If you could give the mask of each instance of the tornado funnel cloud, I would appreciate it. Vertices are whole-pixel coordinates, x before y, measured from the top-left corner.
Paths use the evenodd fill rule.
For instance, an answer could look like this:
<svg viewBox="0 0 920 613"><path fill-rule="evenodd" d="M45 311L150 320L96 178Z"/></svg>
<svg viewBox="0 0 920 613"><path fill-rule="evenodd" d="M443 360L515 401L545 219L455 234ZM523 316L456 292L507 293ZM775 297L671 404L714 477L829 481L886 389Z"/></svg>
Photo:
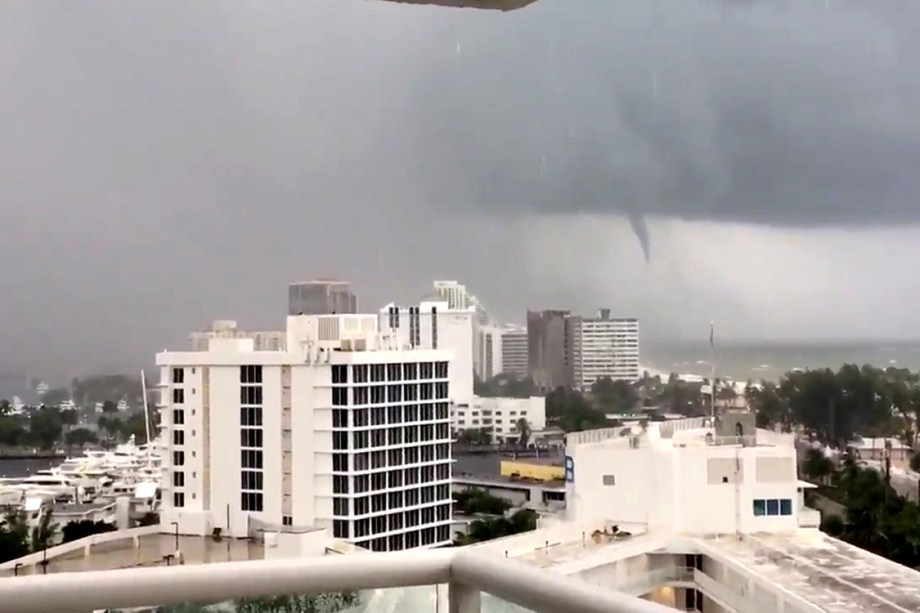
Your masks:
<svg viewBox="0 0 920 613"><path fill-rule="evenodd" d="M638 239L640 243L646 263L650 263L651 256L650 249L650 239L647 224L645 218L640 214L632 213L628 215L631 228Z"/></svg>

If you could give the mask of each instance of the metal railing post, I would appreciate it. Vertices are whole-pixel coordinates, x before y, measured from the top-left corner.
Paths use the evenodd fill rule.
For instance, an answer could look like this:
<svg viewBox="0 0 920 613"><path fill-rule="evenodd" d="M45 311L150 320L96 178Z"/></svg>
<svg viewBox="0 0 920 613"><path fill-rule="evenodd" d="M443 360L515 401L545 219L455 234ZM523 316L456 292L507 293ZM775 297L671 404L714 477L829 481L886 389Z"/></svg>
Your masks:
<svg viewBox="0 0 920 613"><path fill-rule="evenodd" d="M456 581L450 581L448 588L449 613L480 613L481 609L481 593L478 589Z"/></svg>

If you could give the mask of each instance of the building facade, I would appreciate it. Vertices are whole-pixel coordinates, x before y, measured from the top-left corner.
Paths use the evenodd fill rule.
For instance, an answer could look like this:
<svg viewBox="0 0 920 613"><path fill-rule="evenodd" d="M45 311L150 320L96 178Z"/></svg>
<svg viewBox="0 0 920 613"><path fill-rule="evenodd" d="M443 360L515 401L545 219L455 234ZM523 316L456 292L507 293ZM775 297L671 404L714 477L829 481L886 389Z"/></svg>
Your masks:
<svg viewBox="0 0 920 613"><path fill-rule="evenodd" d="M289 285L288 308L288 315L357 314L357 296L352 291L350 282L335 280L315 280L306 282L293 283Z"/></svg>
<svg viewBox="0 0 920 613"><path fill-rule="evenodd" d="M587 318L579 316L569 316L566 320L566 336L570 354L569 361L572 372L571 379L572 387L581 391L587 391L599 379L635 381L640 377L639 356L639 321L634 318L610 318L610 309L601 309L596 318Z"/></svg>
<svg viewBox="0 0 920 613"><path fill-rule="evenodd" d="M448 303L449 308L456 310L464 310L472 308L475 311L474 322L480 326L487 326L491 325L491 318L477 298L469 292L466 286L454 280L435 280L433 284L434 293L437 298Z"/></svg>
<svg viewBox="0 0 920 613"><path fill-rule="evenodd" d="M552 310L527 312L528 358L528 375L539 388L549 391L561 386L570 386L571 380L566 322L570 311Z"/></svg>
<svg viewBox="0 0 920 613"><path fill-rule="evenodd" d="M501 372L522 380L527 378L529 369L528 362L528 334L526 328L515 326L510 326L503 330L500 338L501 350Z"/></svg>
<svg viewBox="0 0 920 613"><path fill-rule="evenodd" d="M799 529L799 514L804 506L798 482L794 436L755 429L753 415L745 413L732 420L730 414L716 420L714 426L702 417L649 425L646 431L617 428L569 434L566 449L566 515L572 521L593 523L608 521L645 526L645 530L682 534L724 534L793 533Z"/></svg>
<svg viewBox="0 0 920 613"><path fill-rule="evenodd" d="M385 334L393 336L400 347L410 349L426 349L446 351L451 357L451 401L456 404L469 404L473 396L474 366L473 349L475 309L471 307L457 309L451 308L447 302L442 300L421 301L417 306L401 307L392 303L382 308L379 313L379 329Z"/></svg>
<svg viewBox="0 0 920 613"><path fill-rule="evenodd" d="M493 442L520 441L521 431L518 426L521 419L527 421L527 430L531 433L543 430L546 426L545 397L516 398L500 397L474 397L469 406L456 406L453 410L453 427L457 432L465 430L485 429L491 433Z"/></svg>
<svg viewBox="0 0 920 613"><path fill-rule="evenodd" d="M246 537L261 529L294 530L305 527L326 528L334 535L379 552L450 543L451 508L450 355L447 351L399 349L393 338L378 334L376 315L289 317L287 351L255 351L252 339L212 339L208 352L163 352L156 357L161 371L161 417L165 476L161 524L177 523L181 534L210 535L216 529L233 536Z"/></svg>
<svg viewBox="0 0 920 613"><path fill-rule="evenodd" d="M474 364L476 376L485 381L498 375L506 375L522 380L528 378L528 339L526 329L516 326L482 326L476 331L477 341L475 346L476 354Z"/></svg>

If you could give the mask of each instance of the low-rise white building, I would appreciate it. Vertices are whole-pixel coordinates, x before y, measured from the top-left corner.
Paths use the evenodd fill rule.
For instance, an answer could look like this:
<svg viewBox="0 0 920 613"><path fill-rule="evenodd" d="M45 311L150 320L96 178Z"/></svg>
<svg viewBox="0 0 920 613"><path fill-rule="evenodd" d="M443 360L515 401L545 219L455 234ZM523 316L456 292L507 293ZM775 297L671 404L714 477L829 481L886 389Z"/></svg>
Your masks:
<svg viewBox="0 0 920 613"><path fill-rule="evenodd" d="M607 522L642 525L645 530L670 533L713 534L738 534L794 532L799 528L799 514L803 505L798 494L796 455L793 436L755 430L752 414L726 414L718 419L731 423L726 427L703 427L703 419L650 423L645 430L637 426L568 434L566 465L568 517L579 522Z"/></svg>
<svg viewBox="0 0 920 613"><path fill-rule="evenodd" d="M546 423L545 397L514 398L502 397L476 397L468 405L455 405L453 409L453 427L455 431L485 429L490 431L494 442L511 440L516 441L520 439L519 420L526 419L530 433L545 429Z"/></svg>
<svg viewBox="0 0 920 613"><path fill-rule="evenodd" d="M540 518L537 530L475 545L475 551L508 558L578 578L596 589L612 589L679 609L723 613L767 612L808 613L848 611L914 611L920 606L916 588L920 573L828 536L819 530L820 513L804 505L804 490L812 486L796 479L796 454L793 435L755 429L751 414L725 413L712 422L702 418L648 424L647 428L611 428L567 434L565 467L565 514Z"/></svg>
<svg viewBox="0 0 920 613"><path fill-rule="evenodd" d="M450 352L432 349L404 349L393 337L377 333L377 315L289 316L285 351L255 351L253 338L210 338L207 352L163 352L156 357L161 371L161 421L165 475L161 525L176 523L181 534L210 535L216 528L233 536L247 536L261 529L327 528L333 535L381 552L450 543L451 509Z"/></svg>

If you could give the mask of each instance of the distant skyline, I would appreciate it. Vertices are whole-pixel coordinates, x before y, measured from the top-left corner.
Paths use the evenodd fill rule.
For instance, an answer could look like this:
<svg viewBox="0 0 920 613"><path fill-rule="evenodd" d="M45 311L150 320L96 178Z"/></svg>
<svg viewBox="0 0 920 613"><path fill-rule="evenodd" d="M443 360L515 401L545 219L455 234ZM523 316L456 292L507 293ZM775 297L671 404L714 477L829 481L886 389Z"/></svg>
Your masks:
<svg viewBox="0 0 920 613"><path fill-rule="evenodd" d="M643 338L686 339L708 334L708 321L716 321L721 339L825 340L920 337L915 306L920 300L920 171L920 36L920 5L890 0L871 3L692 0L542 0L508 13L359 0L103 3L87 0L38 0L0 5L0 371L68 373L132 372L163 348L185 346L187 334L223 317L255 330L283 326L287 283L328 275L353 281L361 310L416 300L437 278L461 279L499 319L522 322L526 308L566 308L586 314L601 306L641 320Z"/></svg>

